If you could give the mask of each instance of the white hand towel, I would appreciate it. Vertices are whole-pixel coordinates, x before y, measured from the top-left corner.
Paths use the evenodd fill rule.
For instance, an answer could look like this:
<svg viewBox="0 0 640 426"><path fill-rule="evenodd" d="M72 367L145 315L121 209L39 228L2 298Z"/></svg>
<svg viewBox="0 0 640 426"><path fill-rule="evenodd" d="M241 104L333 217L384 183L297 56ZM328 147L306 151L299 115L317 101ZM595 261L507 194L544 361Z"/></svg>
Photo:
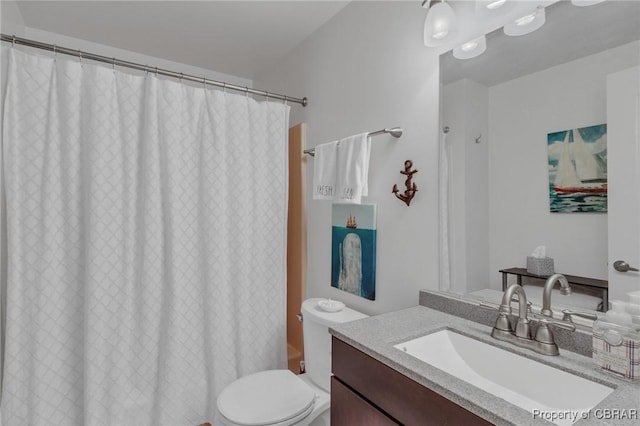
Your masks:
<svg viewBox="0 0 640 426"><path fill-rule="evenodd" d="M336 201L343 203L361 204L361 197L367 195L368 191L368 174L370 151L370 138L367 133L363 133L340 140L338 145L337 166L337 184Z"/></svg>
<svg viewBox="0 0 640 426"><path fill-rule="evenodd" d="M333 200L335 196L336 192L337 162L337 157L338 141L335 141L327 143L321 144L315 147L313 187L313 199L318 200Z"/></svg>

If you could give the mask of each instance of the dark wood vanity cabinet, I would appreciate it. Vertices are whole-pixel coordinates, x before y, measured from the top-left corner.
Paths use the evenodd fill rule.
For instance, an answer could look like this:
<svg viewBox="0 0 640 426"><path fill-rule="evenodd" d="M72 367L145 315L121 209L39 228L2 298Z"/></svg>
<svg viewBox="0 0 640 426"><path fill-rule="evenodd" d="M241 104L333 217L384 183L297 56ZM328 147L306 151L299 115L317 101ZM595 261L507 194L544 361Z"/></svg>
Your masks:
<svg viewBox="0 0 640 426"><path fill-rule="evenodd" d="M370 425L375 426L396 425L419 426L438 425L489 425L492 424L366 354L333 336L332 341L332 368L331 409L331 426L343 426Z"/></svg>

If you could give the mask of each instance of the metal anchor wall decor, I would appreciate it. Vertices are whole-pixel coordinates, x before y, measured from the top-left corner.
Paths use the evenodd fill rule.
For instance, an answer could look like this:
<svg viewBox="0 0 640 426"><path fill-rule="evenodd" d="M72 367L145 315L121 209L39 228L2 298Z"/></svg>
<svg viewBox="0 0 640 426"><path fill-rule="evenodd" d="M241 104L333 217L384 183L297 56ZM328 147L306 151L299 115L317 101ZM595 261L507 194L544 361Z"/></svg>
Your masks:
<svg viewBox="0 0 640 426"><path fill-rule="evenodd" d="M400 194L398 188L395 183L392 191L398 199L402 200L408 206L418 190L417 186L412 180L413 175L419 171L417 170L411 170L413 164L411 160L406 160L404 163L404 170L399 172L406 176L405 185L406 188L403 194Z"/></svg>

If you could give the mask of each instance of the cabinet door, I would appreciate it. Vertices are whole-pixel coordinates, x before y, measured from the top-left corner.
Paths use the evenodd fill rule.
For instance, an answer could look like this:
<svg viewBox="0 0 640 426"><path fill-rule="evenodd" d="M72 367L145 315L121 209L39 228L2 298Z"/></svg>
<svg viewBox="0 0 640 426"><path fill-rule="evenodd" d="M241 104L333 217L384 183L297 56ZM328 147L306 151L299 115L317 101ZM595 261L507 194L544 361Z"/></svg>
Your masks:
<svg viewBox="0 0 640 426"><path fill-rule="evenodd" d="M356 425L379 426L395 426L400 425L386 415L343 384L333 376L331 382L331 406L330 410L332 426L351 426Z"/></svg>

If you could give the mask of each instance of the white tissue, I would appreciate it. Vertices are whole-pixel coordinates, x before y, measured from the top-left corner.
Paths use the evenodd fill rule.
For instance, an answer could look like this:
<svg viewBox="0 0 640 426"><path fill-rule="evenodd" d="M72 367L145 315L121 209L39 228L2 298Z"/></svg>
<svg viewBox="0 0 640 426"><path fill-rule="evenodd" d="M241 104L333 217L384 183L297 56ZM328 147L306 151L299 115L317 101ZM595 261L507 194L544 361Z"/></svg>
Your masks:
<svg viewBox="0 0 640 426"><path fill-rule="evenodd" d="M538 258L545 258L546 256L546 246L537 246L533 251L531 255L531 257Z"/></svg>

